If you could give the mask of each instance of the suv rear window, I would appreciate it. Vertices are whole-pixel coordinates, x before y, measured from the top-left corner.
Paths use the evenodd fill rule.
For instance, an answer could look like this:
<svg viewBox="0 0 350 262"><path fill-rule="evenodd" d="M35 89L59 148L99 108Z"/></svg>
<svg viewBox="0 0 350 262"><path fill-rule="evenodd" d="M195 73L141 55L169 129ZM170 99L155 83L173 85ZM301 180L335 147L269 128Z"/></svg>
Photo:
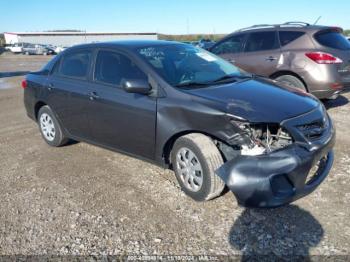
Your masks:
<svg viewBox="0 0 350 262"><path fill-rule="evenodd" d="M318 43L324 46L336 49L345 50L349 50L350 48L350 42L340 33L336 31L321 31L315 35L315 38Z"/></svg>
<svg viewBox="0 0 350 262"><path fill-rule="evenodd" d="M245 52L252 52L259 51L270 50L278 48L278 45L276 39L276 32L274 31L270 31L266 32L261 32L251 33L248 38L245 48Z"/></svg>
<svg viewBox="0 0 350 262"><path fill-rule="evenodd" d="M305 34L304 32L292 31L279 31L279 37L281 46L284 46L292 42L300 37Z"/></svg>

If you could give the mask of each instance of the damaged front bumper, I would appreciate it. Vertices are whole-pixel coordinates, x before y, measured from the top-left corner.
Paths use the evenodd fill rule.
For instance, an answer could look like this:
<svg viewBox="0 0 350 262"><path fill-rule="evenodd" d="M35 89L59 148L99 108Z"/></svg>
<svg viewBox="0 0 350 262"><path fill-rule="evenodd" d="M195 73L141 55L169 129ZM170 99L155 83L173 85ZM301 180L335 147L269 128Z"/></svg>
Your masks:
<svg viewBox="0 0 350 262"><path fill-rule="evenodd" d="M239 204L248 207L275 207L290 203L310 193L318 187L327 176L333 164L334 155L332 149L335 143L335 131L330 123L327 134L322 140L308 148L300 143L295 143L285 148L267 154L254 156L240 155L222 165L216 172L226 184L236 197ZM309 172L318 164L318 169L313 173Z"/></svg>

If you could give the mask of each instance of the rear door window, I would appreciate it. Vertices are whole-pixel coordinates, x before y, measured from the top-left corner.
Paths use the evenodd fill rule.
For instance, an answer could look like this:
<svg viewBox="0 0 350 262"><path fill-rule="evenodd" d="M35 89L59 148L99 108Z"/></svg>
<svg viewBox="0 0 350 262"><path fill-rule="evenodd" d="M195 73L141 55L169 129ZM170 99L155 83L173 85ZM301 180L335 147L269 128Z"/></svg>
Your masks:
<svg viewBox="0 0 350 262"><path fill-rule="evenodd" d="M342 34L337 31L327 30L329 31L322 31L316 34L315 37L316 41L320 44L324 46L336 49L343 50L350 50L350 43Z"/></svg>
<svg viewBox="0 0 350 262"><path fill-rule="evenodd" d="M63 61L61 62L60 71L59 69L60 75L61 75L69 77L78 78L86 78L89 70L90 61L91 61L92 52L89 50L80 50L82 51L77 51L67 54L63 57Z"/></svg>
<svg viewBox="0 0 350 262"><path fill-rule="evenodd" d="M131 59L126 56L116 52L112 51L99 51L97 56L96 61L94 76L94 80L100 82L117 86L120 86L122 79L131 79L136 80L142 79L147 80L146 74L142 71L139 68Z"/></svg>
<svg viewBox="0 0 350 262"><path fill-rule="evenodd" d="M279 31L279 37L281 46L284 46L292 42L305 34L304 32L292 31Z"/></svg>
<svg viewBox="0 0 350 262"><path fill-rule="evenodd" d="M229 38L220 43L219 43L211 50L214 54L218 54L218 55L222 54L233 53L238 53L242 51L242 48L246 34L240 34L240 35L236 35Z"/></svg>
<svg viewBox="0 0 350 262"><path fill-rule="evenodd" d="M271 50L275 49L279 47L277 41L276 32L274 31L268 31L266 32L259 32L251 33L248 37L247 42L245 46L245 52L253 52L260 51Z"/></svg>

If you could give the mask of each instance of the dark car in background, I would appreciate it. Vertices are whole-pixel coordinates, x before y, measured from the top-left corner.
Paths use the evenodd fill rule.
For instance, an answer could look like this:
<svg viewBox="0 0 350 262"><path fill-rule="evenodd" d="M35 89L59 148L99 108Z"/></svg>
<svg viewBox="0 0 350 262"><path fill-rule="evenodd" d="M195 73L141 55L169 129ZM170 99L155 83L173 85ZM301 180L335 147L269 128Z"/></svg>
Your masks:
<svg viewBox="0 0 350 262"><path fill-rule="evenodd" d="M41 71L30 73L22 83L24 90L24 103L28 116L37 122L43 138L50 146L63 146L70 139L83 141L143 159L164 167L172 168L183 191L197 201L209 200L220 195L226 185L234 193L240 205L259 207L272 207L289 203L312 192L327 177L333 162L333 147L335 139L335 132L331 120L322 104L317 99L303 91L287 86L281 86L272 80L244 73L228 62L202 49L187 44L163 41L122 41L74 46L54 57Z"/></svg>
<svg viewBox="0 0 350 262"><path fill-rule="evenodd" d="M214 47L215 41L208 39L201 39L201 41L200 39L196 45L197 46L206 50L209 50L213 45Z"/></svg>
<svg viewBox="0 0 350 262"><path fill-rule="evenodd" d="M54 50L43 45L37 44L24 44L23 48L22 49L22 53L28 55L47 55L54 54Z"/></svg>
<svg viewBox="0 0 350 262"><path fill-rule="evenodd" d="M246 71L281 81L295 87L309 92L320 98L335 98L341 92L350 86L350 43L342 34L342 29L335 27L312 25L300 22L288 22L288 23L276 25L258 25L239 30L225 37L210 49L210 51L222 57Z"/></svg>

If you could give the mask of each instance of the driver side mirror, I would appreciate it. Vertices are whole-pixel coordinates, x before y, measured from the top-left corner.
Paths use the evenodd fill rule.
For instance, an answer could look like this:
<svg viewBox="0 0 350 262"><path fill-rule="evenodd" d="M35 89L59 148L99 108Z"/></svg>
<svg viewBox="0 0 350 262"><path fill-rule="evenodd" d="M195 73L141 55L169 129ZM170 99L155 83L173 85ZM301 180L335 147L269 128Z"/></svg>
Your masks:
<svg viewBox="0 0 350 262"><path fill-rule="evenodd" d="M124 79L121 84L122 87L126 92L131 93L145 94L145 95L150 93L151 89L150 85L149 85L148 81L144 80L136 79Z"/></svg>

